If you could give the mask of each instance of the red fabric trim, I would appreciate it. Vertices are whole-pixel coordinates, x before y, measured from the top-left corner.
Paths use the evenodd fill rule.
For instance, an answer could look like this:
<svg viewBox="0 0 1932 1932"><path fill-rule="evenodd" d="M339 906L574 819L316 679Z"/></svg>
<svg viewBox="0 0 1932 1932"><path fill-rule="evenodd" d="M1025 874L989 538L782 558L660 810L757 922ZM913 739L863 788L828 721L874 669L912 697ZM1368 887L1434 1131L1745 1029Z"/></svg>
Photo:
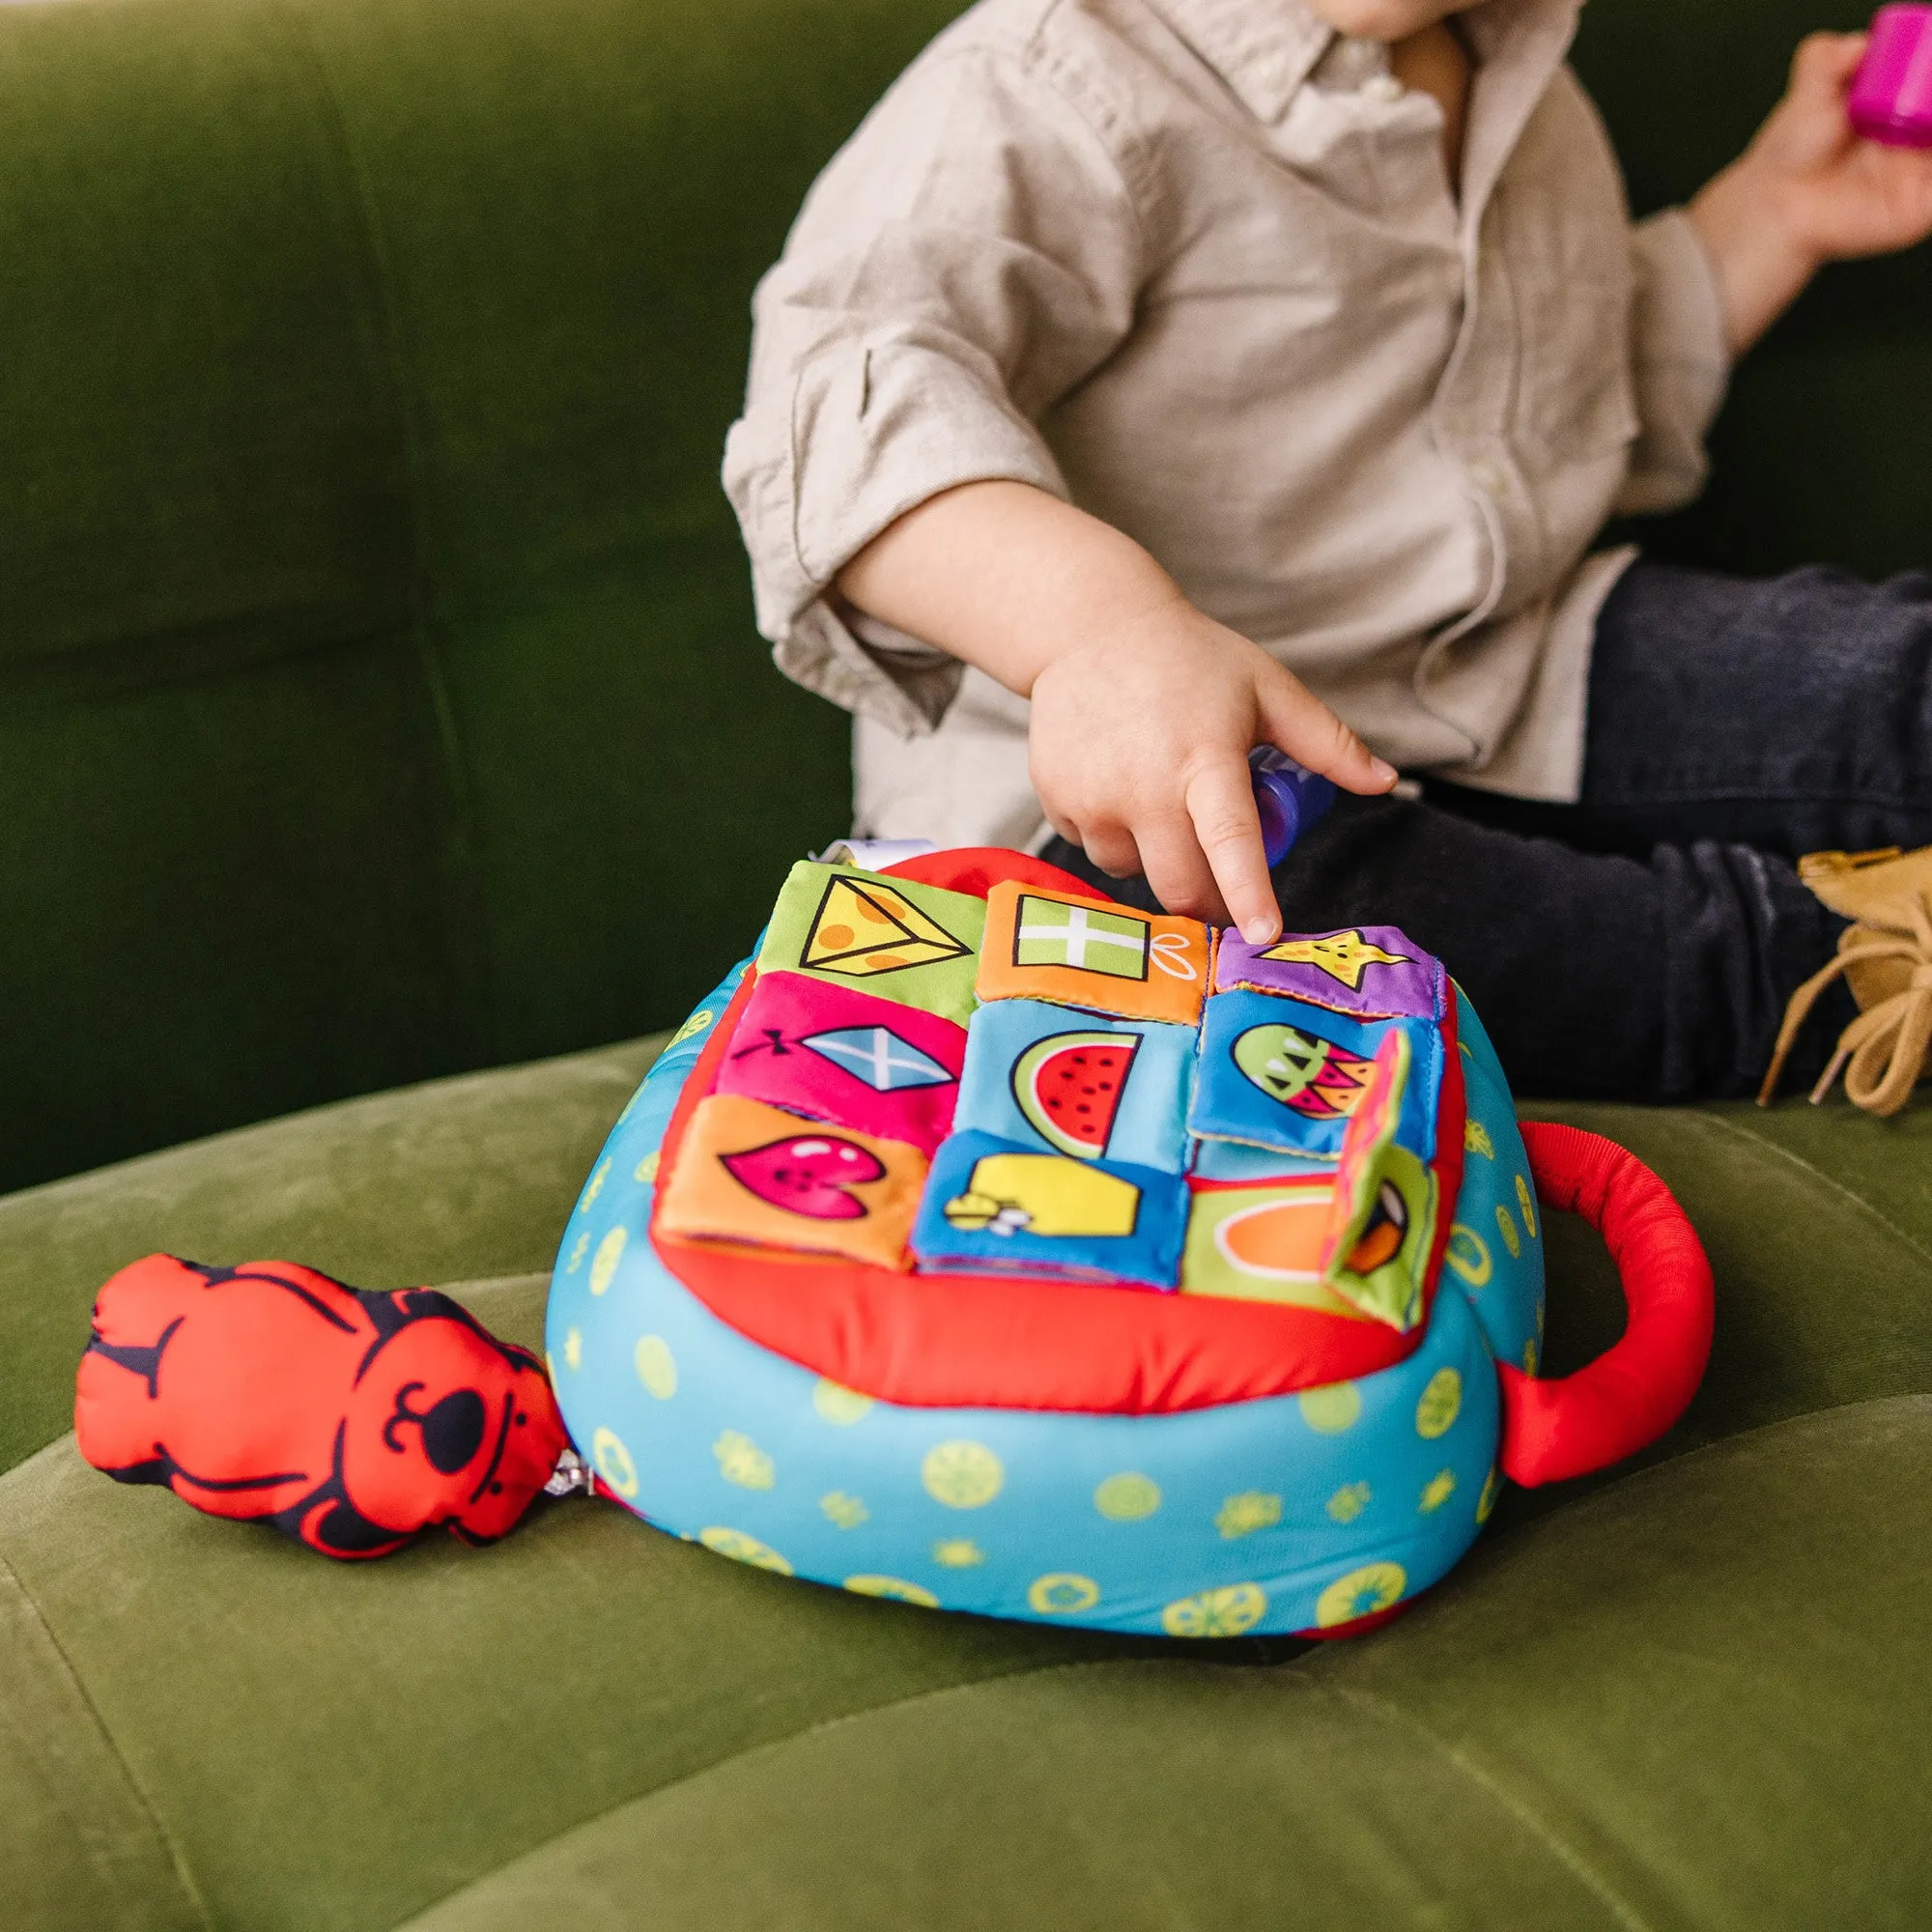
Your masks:
<svg viewBox="0 0 1932 1932"><path fill-rule="evenodd" d="M1422 1330L1405 1336L1381 1324L1281 1306L1011 1277L913 1275L841 1263L782 1263L748 1251L658 1237L659 1254L684 1284L720 1317L759 1344L860 1392L906 1406L1000 1407L1106 1413L1165 1413L1274 1395L1376 1373L1413 1352Z"/></svg>
<svg viewBox="0 0 1932 1932"><path fill-rule="evenodd" d="M927 1276L833 1260L794 1257L667 1236L652 1228L659 1259L713 1314L758 1345L862 1393L906 1406L1004 1407L1109 1413L1164 1413L1276 1395L1375 1373L1407 1357L1420 1345L1427 1319L1406 1336L1378 1323L1284 1306L1004 1276ZM1090 891L1081 881L1026 855L996 847L925 855L888 868L891 875L979 895L1006 877L1055 890ZM1430 1269L1432 1302L1462 1175L1464 1100L1452 1009L1443 1025L1444 1065L1436 1162L1443 1200ZM708 1094L757 976L753 967L689 1073L662 1145L661 1168L668 1173L695 1107Z"/></svg>
<svg viewBox="0 0 1932 1932"><path fill-rule="evenodd" d="M990 848L959 848L918 856L883 868L881 874L937 887L984 899L994 885L1010 879L1053 893L1070 892L1093 897L1107 897L1089 883L1058 867L1013 849Z"/></svg>
<svg viewBox="0 0 1932 1932"><path fill-rule="evenodd" d="M1585 1368L1567 1378L1539 1381L1507 1363L1498 1364L1504 1417L1499 1464L1508 1479L1528 1487L1567 1479L1607 1466L1657 1440L1681 1417L1700 1383L1710 1354L1715 1316L1714 1283L1709 1262L1692 1226L1662 1181L1628 1151L1601 1137L1561 1124L1528 1122L1521 1129L1543 1208L1578 1212L1602 1234L1620 1272L1630 1314L1623 1339Z"/></svg>
<svg viewBox="0 0 1932 1932"><path fill-rule="evenodd" d="M652 1227L659 1259L713 1313L751 1340L849 1388L904 1406L1006 1407L1120 1413L1170 1412L1273 1395L1375 1373L1413 1353L1424 1329L1402 1335L1382 1324L1275 1305L1000 1276L920 1276L849 1263L787 1257L669 1237ZM757 974L752 967L692 1068L662 1144L661 1167L675 1161L689 1119L710 1087Z"/></svg>

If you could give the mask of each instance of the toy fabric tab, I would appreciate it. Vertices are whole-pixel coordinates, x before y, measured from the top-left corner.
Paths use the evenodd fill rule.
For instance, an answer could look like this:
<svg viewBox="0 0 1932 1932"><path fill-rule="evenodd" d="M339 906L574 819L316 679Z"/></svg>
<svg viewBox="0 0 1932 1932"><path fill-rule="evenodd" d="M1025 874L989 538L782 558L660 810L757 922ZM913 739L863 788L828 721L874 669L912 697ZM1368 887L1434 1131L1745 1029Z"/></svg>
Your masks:
<svg viewBox="0 0 1932 1932"><path fill-rule="evenodd" d="M1020 1149L982 1132L962 1132L950 1139L938 1151L911 1244L924 1269L1000 1270L1168 1289L1177 1283L1185 1216L1185 1183L1176 1175L1118 1162L1098 1163Z"/></svg>
<svg viewBox="0 0 1932 1932"><path fill-rule="evenodd" d="M984 928L985 905L977 898L932 887L893 880L852 868L803 863L794 866L778 899L757 961L758 972L795 971L831 983L859 987L878 998L928 1011L964 1025L974 1009L977 957Z"/></svg>
<svg viewBox="0 0 1932 1932"><path fill-rule="evenodd" d="M1378 1048L1392 1031L1404 1033L1410 1050L1401 1079L1399 1131L1402 1142L1423 1161L1433 1156L1440 1078L1441 1032L1418 1020L1358 1021L1294 1001L1243 991L1216 994L1208 1002L1189 1124L1192 1133L1306 1156L1337 1160L1350 1119L1368 1096Z"/></svg>
<svg viewBox="0 0 1932 1932"><path fill-rule="evenodd" d="M1408 1081L1410 1043L1405 1033L1392 1029L1380 1043L1362 1100L1349 1120L1338 1164L1328 1178L1285 1181L1272 1186L1195 1187L1182 1269L1183 1292L1292 1304L1378 1321L1406 1333L1420 1320L1435 1227L1436 1181L1429 1168L1397 1141L1398 1121Z"/></svg>
<svg viewBox="0 0 1932 1932"><path fill-rule="evenodd" d="M1436 1225L1437 1180L1430 1167L1400 1141L1401 1115L1410 1083L1410 1041L1402 1031L1391 1030L1378 1047L1369 1094L1348 1122L1332 1200L1322 1274L1325 1285L1364 1313L1405 1332L1416 1325L1423 1314L1427 1272Z"/></svg>
<svg viewBox="0 0 1932 1932"><path fill-rule="evenodd" d="M1211 969L1212 936L1208 927L1192 920L1141 914L1110 901L1044 891L1011 880L995 886L989 894L977 990L981 1001L1020 998L1076 1007L1116 1016L1192 1026L1198 1022Z"/></svg>
<svg viewBox="0 0 1932 1932"><path fill-rule="evenodd" d="M741 1095L714 1094L697 1104L668 1178L661 1183L654 1226L661 1235L836 1254L894 1268L906 1266L905 1250L928 1163L913 1147L850 1129L827 1129Z"/></svg>
<svg viewBox="0 0 1932 1932"><path fill-rule="evenodd" d="M1034 1001L1005 1000L980 1007L970 1025L956 1124L961 1131L978 1130L1028 1150L1051 1151L1088 1160L1115 1160L1179 1174L1185 1166L1187 1140L1184 1128L1197 1036L1192 1028L1073 1014L1064 1008Z"/></svg>
<svg viewBox="0 0 1932 1932"><path fill-rule="evenodd" d="M776 1105L805 1117L910 1145L929 1155L952 1129L968 1038L964 1029L932 1013L794 973L776 972L757 979L721 1067L715 1091Z"/></svg>
<svg viewBox="0 0 1932 1932"><path fill-rule="evenodd" d="M1360 1017L1409 1017L1438 1022L1443 1017L1447 983L1442 964L1392 926L1366 926L1314 935L1285 935L1267 946L1251 946L1233 930L1223 934L1215 956L1215 991L1251 990L1287 996Z"/></svg>

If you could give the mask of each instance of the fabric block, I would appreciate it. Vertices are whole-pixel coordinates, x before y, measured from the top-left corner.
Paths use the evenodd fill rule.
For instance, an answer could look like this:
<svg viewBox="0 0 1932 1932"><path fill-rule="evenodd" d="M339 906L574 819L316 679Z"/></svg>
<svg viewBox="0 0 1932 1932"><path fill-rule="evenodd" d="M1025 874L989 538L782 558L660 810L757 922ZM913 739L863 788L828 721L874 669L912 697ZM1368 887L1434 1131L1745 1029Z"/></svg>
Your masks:
<svg viewBox="0 0 1932 1932"><path fill-rule="evenodd" d="M929 1155L952 1127L967 1042L966 1030L932 1013L799 973L777 972L760 977L753 989L718 1076L715 1093L744 1095L805 1117L911 1145Z"/></svg>
<svg viewBox="0 0 1932 1932"><path fill-rule="evenodd" d="M668 1179L662 1181L654 1227L665 1235L831 1253L894 1268L905 1266L905 1250L928 1163L912 1146L848 1129L833 1131L742 1095L714 1094L696 1106Z"/></svg>
<svg viewBox="0 0 1932 1932"><path fill-rule="evenodd" d="M1019 1148L982 1132L957 1132L939 1149L911 1243L920 1265L938 1270L1010 1270L1170 1289L1177 1284L1185 1215L1185 1182L1177 1175L1119 1162L1094 1162Z"/></svg>
<svg viewBox="0 0 1932 1932"><path fill-rule="evenodd" d="M799 972L830 983L860 987L880 999L925 1010L964 1025L974 1009L978 952L984 931L986 907L980 899L937 888L897 881L854 868L803 862L794 866L779 897L758 956L758 970Z"/></svg>
<svg viewBox="0 0 1932 1932"><path fill-rule="evenodd" d="M1326 1284L1323 1277L1335 1200L1333 1170L1326 1174L1269 1185L1193 1188L1180 1276L1182 1293L1292 1305L1352 1319L1357 1311Z"/></svg>
<svg viewBox="0 0 1932 1932"><path fill-rule="evenodd" d="M1441 1078L1441 1036L1433 1024L1418 1020L1359 1021L1296 1001L1246 991L1217 993L1208 1002L1189 1123L1190 1132L1287 1153L1338 1160L1349 1120L1369 1094L1378 1050L1392 1031L1401 1031L1409 1046L1398 1112L1398 1137L1424 1162L1434 1154L1435 1116Z"/></svg>
<svg viewBox="0 0 1932 1932"><path fill-rule="evenodd" d="M1437 1183L1434 1173L1399 1140L1401 1107L1409 1082L1410 1046L1405 1034L1392 1030L1379 1045L1368 1094L1348 1122L1334 1187L1322 1277L1329 1288L1366 1314L1406 1332L1423 1318L1427 1267L1435 1227Z"/></svg>
<svg viewBox="0 0 1932 1932"><path fill-rule="evenodd" d="M989 893L978 985L980 1000L1033 999L1132 1019L1147 1019L1191 1026L1199 1021L1211 967L1212 936L1208 926L1191 920L1142 914L1111 902L1068 893L1051 893L1008 880Z"/></svg>
<svg viewBox="0 0 1932 1932"><path fill-rule="evenodd" d="M1313 935L1286 934L1267 946L1252 947L1233 929L1222 935L1216 955L1214 984L1216 992L1245 989L1283 995L1361 1017L1410 1017L1439 1022L1445 1010L1447 978L1441 963L1392 926L1365 926Z"/></svg>
<svg viewBox="0 0 1932 1932"><path fill-rule="evenodd" d="M1429 1168L1396 1139L1411 1057L1408 1037L1392 1029L1380 1042L1363 1098L1349 1117L1338 1165L1327 1175L1256 1187L1195 1186L1181 1276L1184 1292L1284 1302L1378 1321L1406 1332L1421 1319L1436 1219L1436 1180Z"/></svg>
<svg viewBox="0 0 1932 1932"><path fill-rule="evenodd" d="M1184 1168L1187 1142L1184 1127L1197 1036L1192 1028L1073 1014L1062 1007L1027 1000L1003 1000L980 1007L969 1027L956 1124L1036 1151L1048 1151L1091 1160L1115 1160L1179 1174Z"/></svg>

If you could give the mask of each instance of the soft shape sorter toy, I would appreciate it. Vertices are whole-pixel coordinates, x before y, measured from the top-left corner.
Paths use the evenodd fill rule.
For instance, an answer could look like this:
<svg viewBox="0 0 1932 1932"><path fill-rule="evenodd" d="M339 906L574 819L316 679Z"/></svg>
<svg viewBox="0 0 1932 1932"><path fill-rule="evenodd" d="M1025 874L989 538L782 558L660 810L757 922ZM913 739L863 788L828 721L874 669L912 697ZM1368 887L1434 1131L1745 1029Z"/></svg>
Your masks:
<svg viewBox="0 0 1932 1932"><path fill-rule="evenodd" d="M270 1524L329 1556L377 1557L438 1523L475 1543L505 1534L541 1491L606 1492L656 1525L741 1562L916 1605L1190 1638L1267 1632L1341 1635L1384 1620L1455 1565L1509 1478L1534 1485L1598 1468L1656 1439L1690 1400L1711 1344L1711 1276L1695 1236L1663 1186L1621 1148L1568 1127L1518 1124L1496 1058L1466 1000L1435 960L1391 926L1286 937L1266 947L1096 897L1069 876L1013 852L967 850L908 859L882 872L810 862L793 869L759 947L684 1024L618 1121L567 1226L549 1301L548 1369L431 1290L365 1293L284 1262L211 1267L151 1255L101 1288L76 1387L80 1451L122 1481L160 1484L207 1514ZM1631 1320L1619 1344L1574 1377L1541 1380L1543 1211L1576 1208L1603 1231L1622 1269Z"/></svg>
<svg viewBox="0 0 1932 1932"><path fill-rule="evenodd" d="M1661 1435L1695 1392L1711 1343L1711 1276L1694 1234L1662 1183L1614 1144L1560 1126L1520 1126L1482 1024L1436 960L1387 926L1286 938L1266 948L1101 899L1070 876L1012 852L919 856L881 872L811 863L793 868L759 947L686 1021L616 1124L563 1236L546 1334L560 1410L598 1488L659 1527L747 1564L924 1606L1184 1637L1261 1633L1349 1634L1384 1619L1450 1570L1475 1538L1505 1477L1535 1484L1601 1467ZM1544 1210L1577 1209L1605 1233L1632 1310L1625 1338L1577 1376L1540 1381Z"/></svg>

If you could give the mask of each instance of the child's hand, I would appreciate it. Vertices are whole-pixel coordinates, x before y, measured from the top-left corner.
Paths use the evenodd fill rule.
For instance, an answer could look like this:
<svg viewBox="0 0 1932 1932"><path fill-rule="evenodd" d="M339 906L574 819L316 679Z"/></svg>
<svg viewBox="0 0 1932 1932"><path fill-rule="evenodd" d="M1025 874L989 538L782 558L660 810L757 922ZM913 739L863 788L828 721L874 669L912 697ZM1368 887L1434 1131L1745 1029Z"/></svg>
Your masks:
<svg viewBox="0 0 1932 1932"><path fill-rule="evenodd" d="M1734 352L1747 348L1764 332L1825 262L1896 251L1932 236L1932 153L1889 147L1863 140L1850 125L1846 105L1850 84L1865 50L1867 35L1815 34L1800 44L1787 91L1741 159L1714 179L1690 205L1690 214L1718 269Z"/></svg>
<svg viewBox="0 0 1932 1932"><path fill-rule="evenodd" d="M1148 614L1056 655L1034 680L1030 747L1033 782L1052 824L1111 876L1144 873L1163 907L1218 924L1235 923L1251 943L1265 944L1282 928L1263 850L1247 758L1255 744L1271 743L1351 791L1384 792L1397 777L1302 683L1251 641L1195 611L1178 592Z"/></svg>
<svg viewBox="0 0 1932 1932"><path fill-rule="evenodd" d="M1297 679L1251 641L1199 612L1148 553L1121 531L1020 481L989 480L953 487L904 514L842 570L838 587L855 606L980 668L1033 702L1030 742L1033 781L1051 823L1113 876L1142 872L1168 910L1237 927L1251 943L1266 944L1281 932L1246 761L1256 744L1272 744L1350 791L1385 793L1398 776Z"/></svg>

